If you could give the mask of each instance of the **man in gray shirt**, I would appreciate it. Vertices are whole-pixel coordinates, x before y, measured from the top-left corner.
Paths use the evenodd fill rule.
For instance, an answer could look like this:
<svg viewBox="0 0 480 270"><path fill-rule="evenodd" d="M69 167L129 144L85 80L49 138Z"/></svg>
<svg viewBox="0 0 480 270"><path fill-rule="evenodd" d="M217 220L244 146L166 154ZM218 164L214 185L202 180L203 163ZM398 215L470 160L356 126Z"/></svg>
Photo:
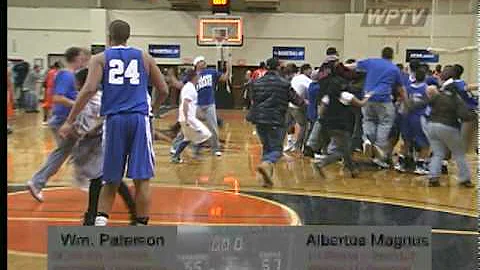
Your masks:
<svg viewBox="0 0 480 270"><path fill-rule="evenodd" d="M24 100L23 104L25 105L25 112L30 113L37 113L39 112L38 108L38 104L37 85L41 78L40 71L40 67L37 65L35 65L32 70L29 71L27 76L24 82L23 89L23 94Z"/></svg>

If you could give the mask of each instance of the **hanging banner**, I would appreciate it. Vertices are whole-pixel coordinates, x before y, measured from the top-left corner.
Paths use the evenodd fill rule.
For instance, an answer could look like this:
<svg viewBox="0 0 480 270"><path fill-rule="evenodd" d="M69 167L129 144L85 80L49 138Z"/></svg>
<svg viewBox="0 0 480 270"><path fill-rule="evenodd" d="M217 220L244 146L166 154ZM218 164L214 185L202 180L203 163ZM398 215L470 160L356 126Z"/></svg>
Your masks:
<svg viewBox="0 0 480 270"><path fill-rule="evenodd" d="M95 55L102 52L106 49L106 46L102 44L92 44L91 47L91 51L92 55Z"/></svg>
<svg viewBox="0 0 480 270"><path fill-rule="evenodd" d="M155 58L180 58L180 45L174 45L154 44L150 44L148 48L148 51L151 56Z"/></svg>
<svg viewBox="0 0 480 270"><path fill-rule="evenodd" d="M406 52L406 62L410 62L411 59L417 59L421 61L423 63L438 63L439 61L439 55L428 51L429 50L417 49L407 49Z"/></svg>
<svg viewBox="0 0 480 270"><path fill-rule="evenodd" d="M275 57L281 60L302 61L306 60L305 59L305 47L286 47L274 46L273 49L273 57Z"/></svg>

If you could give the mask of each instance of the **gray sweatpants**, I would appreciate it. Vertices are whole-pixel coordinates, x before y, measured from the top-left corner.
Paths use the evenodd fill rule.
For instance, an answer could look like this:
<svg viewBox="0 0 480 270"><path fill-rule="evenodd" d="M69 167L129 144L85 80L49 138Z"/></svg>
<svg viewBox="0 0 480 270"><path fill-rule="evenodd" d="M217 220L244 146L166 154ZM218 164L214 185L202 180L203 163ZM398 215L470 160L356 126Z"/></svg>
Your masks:
<svg viewBox="0 0 480 270"><path fill-rule="evenodd" d="M206 125L212 134L210 141L211 148L213 152L219 151L220 149L219 137L218 132L218 126L215 103L210 105L202 106L198 106L197 112L198 118L205 122Z"/></svg>
<svg viewBox="0 0 480 270"><path fill-rule="evenodd" d="M61 138L58 133L59 126L50 126L51 129L54 135L57 145L56 149L50 153L46 161L43 165L40 170L35 173L30 181L31 181L36 188L40 190L45 187L50 177L57 173L57 172L66 160L70 155L78 139L76 138L69 137L65 139Z"/></svg>
<svg viewBox="0 0 480 270"><path fill-rule="evenodd" d="M464 147L465 153L476 153L478 146L478 115L475 111L475 118L473 121L467 122L462 123L461 134Z"/></svg>
<svg viewBox="0 0 480 270"><path fill-rule="evenodd" d="M427 129L433 155L430 162L430 178L437 178L441 176L442 161L450 150L456 163L458 171L458 183L471 180L471 176L468 164L466 163L465 150L462 140L460 130L443 124L430 122Z"/></svg>
<svg viewBox="0 0 480 270"><path fill-rule="evenodd" d="M297 139L295 144L295 148L298 149L302 149L306 142L307 124L306 112L304 107L299 108L295 108L291 107L287 109L289 113L294 120L299 126L300 128Z"/></svg>
<svg viewBox="0 0 480 270"><path fill-rule="evenodd" d="M377 102L369 102L362 108L363 118L363 140L367 139L382 149L384 153L388 154L390 150L389 141L389 135L394 124L395 120L395 108L392 102L387 102L383 103Z"/></svg>

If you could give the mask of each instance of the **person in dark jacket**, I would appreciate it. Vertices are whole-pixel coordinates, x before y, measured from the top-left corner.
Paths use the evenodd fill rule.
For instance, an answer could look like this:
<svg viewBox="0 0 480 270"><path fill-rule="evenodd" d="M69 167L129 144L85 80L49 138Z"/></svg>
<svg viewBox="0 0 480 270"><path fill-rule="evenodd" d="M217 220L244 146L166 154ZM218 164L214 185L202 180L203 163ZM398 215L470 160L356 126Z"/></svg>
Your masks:
<svg viewBox="0 0 480 270"><path fill-rule="evenodd" d="M427 126L427 130L433 154L429 167L429 186L435 187L440 185L439 179L442 172L442 161L449 151L450 151L457 164L458 172L457 178L460 185L469 188L474 187L471 181L471 173L465 157L465 148L464 148L460 130L462 122L468 122L473 120L475 116L472 111L470 111L465 103L459 95L453 79L449 79L443 84L441 89L437 92L434 87L429 87L429 96L431 97L428 103L431 107L430 120Z"/></svg>
<svg viewBox="0 0 480 270"><path fill-rule="evenodd" d="M364 98L361 100L355 97L355 95L349 92L349 81L336 73L336 69L333 68L331 73L324 78L319 80L320 90L317 99L320 109L320 119L322 131L330 140L335 142L335 147L331 153L327 153L325 157L315 162L315 166L322 177L326 177L323 171L324 167L332 163L343 159L344 165L344 170L345 174L353 178L357 176L358 170L354 167L352 159L352 134L354 129L355 117L354 111L351 109L350 105L358 107L364 106L372 95L372 93L366 93ZM334 62L330 62L332 66L336 64Z"/></svg>
<svg viewBox="0 0 480 270"><path fill-rule="evenodd" d="M256 169L263 179L263 187L272 187L273 164L275 164L282 155L282 147L285 135L285 119L289 101L298 106L304 106L305 102L290 86L290 82L279 75L280 64L277 58L271 58L267 60L268 70L266 74L252 83L251 97L252 103L251 108L247 116L247 120L256 125L257 133L263 146L262 162Z"/></svg>

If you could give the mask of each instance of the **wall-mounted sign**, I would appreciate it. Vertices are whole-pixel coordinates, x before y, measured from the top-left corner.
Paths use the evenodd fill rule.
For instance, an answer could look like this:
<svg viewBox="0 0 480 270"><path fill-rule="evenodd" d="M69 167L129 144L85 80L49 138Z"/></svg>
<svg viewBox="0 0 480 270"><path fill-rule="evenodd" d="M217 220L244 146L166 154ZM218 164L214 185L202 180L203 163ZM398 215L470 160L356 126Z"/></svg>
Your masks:
<svg viewBox="0 0 480 270"><path fill-rule="evenodd" d="M439 61L439 55L422 49L407 49L406 52L406 62L410 62L411 59L417 59L424 63L438 63Z"/></svg>
<svg viewBox="0 0 480 270"><path fill-rule="evenodd" d="M91 51L92 55L93 55L103 52L105 50L106 46L102 44L92 44L91 47Z"/></svg>
<svg viewBox="0 0 480 270"><path fill-rule="evenodd" d="M275 57L281 60L303 61L305 60L305 47L280 47L274 46L273 49L273 57Z"/></svg>
<svg viewBox="0 0 480 270"><path fill-rule="evenodd" d="M151 56L155 58L180 58L180 45L175 45L155 44L150 44L148 48L148 51Z"/></svg>

